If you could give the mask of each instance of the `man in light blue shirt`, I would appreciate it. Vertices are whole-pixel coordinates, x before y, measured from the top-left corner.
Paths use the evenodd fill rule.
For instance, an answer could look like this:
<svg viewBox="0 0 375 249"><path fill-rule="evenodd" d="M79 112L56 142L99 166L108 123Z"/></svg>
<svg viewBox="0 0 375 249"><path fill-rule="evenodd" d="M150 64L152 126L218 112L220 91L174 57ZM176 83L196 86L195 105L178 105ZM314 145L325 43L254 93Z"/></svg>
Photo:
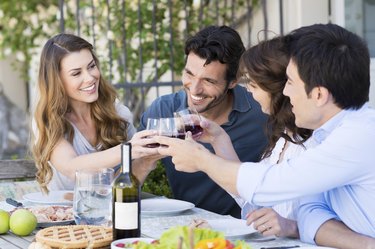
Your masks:
<svg viewBox="0 0 375 249"><path fill-rule="evenodd" d="M375 221L375 111L367 106L370 82L369 77L369 53L366 44L356 35L336 25L330 24L318 24L294 30L289 36L291 59L287 69L288 80L283 93L289 97L297 126L315 130L311 139L315 140L316 146L308 149L299 156L281 163L275 166L264 163L241 163L222 159L233 158L228 141L224 142L223 135L219 135L215 147L220 147L222 152L227 148L228 153L220 153L221 158L208 152L192 140L178 141L157 136L156 141L169 146L159 148L159 153L172 156L177 170L188 172L202 171L229 192L239 196L256 205L270 206L283 201L303 197L298 218L299 231L302 240L312 243L340 248L375 248ZM272 229L273 224L266 219L256 225L263 229ZM210 121L206 133L213 134L222 134ZM194 159L188 156L194 154Z"/></svg>

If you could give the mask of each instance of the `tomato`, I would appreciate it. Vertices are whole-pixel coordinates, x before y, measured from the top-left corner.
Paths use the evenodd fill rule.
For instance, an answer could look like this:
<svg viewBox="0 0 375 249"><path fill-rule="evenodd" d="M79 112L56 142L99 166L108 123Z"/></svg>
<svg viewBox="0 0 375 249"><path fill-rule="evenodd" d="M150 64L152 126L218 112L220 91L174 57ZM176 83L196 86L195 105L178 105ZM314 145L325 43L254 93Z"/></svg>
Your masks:
<svg viewBox="0 0 375 249"><path fill-rule="evenodd" d="M234 247L234 246L228 239L227 242L227 247L224 249L233 249Z"/></svg>
<svg viewBox="0 0 375 249"><path fill-rule="evenodd" d="M154 240L150 243L153 244L159 244L159 240Z"/></svg>
<svg viewBox="0 0 375 249"><path fill-rule="evenodd" d="M234 245L228 240L226 240L226 249L233 249L234 247Z"/></svg>
<svg viewBox="0 0 375 249"><path fill-rule="evenodd" d="M214 239L207 239L199 241L195 246L194 249L233 249L234 247L234 246L230 241L226 240L223 238L216 238Z"/></svg>

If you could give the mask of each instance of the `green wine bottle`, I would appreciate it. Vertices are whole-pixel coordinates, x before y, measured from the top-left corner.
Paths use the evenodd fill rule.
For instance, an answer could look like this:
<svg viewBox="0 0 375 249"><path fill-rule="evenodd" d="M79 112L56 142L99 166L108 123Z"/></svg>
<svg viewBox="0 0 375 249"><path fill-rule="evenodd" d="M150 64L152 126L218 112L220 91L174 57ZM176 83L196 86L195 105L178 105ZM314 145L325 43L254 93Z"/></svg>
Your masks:
<svg viewBox="0 0 375 249"><path fill-rule="evenodd" d="M140 198L140 184L136 177L132 174L131 167L132 160L131 159L131 143L126 143L121 145L121 151L122 165L121 172L115 180L114 182L112 191L113 195L113 210L112 214L113 220L113 238L114 240L126 238L140 237L141 226L140 221L140 211L141 207Z"/></svg>

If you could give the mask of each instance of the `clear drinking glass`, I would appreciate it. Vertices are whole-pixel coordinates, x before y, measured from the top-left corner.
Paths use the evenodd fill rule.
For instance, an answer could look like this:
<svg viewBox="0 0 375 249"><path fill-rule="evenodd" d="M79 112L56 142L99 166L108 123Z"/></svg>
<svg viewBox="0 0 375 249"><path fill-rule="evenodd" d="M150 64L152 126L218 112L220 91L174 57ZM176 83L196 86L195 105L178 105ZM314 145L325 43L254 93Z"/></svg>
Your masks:
<svg viewBox="0 0 375 249"><path fill-rule="evenodd" d="M201 136L203 132L203 128L200 125L201 118L199 114L196 109L192 107L187 108L179 111L174 114L175 118L176 117L182 118L184 125L185 132L191 131L193 139L197 139Z"/></svg>
<svg viewBox="0 0 375 249"><path fill-rule="evenodd" d="M156 130L159 134L160 119L154 118L148 118L147 123L146 130ZM152 144L147 144L146 147L151 148L155 148L160 146L160 144L158 143L150 143Z"/></svg>
<svg viewBox="0 0 375 249"><path fill-rule="evenodd" d="M149 130L159 130L160 119L156 118L148 118L147 120L147 124L146 129Z"/></svg>
<svg viewBox="0 0 375 249"><path fill-rule="evenodd" d="M112 226L112 183L114 176L114 170L110 168L105 169L91 170L82 170L76 171L75 180L73 207L74 218L77 225L83 224L92 225L100 225L109 227Z"/></svg>
<svg viewBox="0 0 375 249"><path fill-rule="evenodd" d="M162 118L160 119L159 130L159 135L183 139L185 138L185 130L184 123L182 119L178 117L173 117L175 118Z"/></svg>

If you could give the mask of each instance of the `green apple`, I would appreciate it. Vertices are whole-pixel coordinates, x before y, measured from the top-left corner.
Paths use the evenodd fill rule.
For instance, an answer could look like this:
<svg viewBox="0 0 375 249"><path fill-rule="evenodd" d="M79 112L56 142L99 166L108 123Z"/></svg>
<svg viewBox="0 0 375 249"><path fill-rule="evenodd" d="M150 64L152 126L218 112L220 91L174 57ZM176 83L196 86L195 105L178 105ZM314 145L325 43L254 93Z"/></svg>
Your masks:
<svg viewBox="0 0 375 249"><path fill-rule="evenodd" d="M26 236L28 235L36 228L37 224L37 219L35 215L31 212L25 209L19 209L17 210L11 214L10 219L10 223L9 221L11 231L15 234L21 236Z"/></svg>
<svg viewBox="0 0 375 249"><path fill-rule="evenodd" d="M8 232L9 230L9 222L10 216L8 212L0 209L0 234L3 234Z"/></svg>

